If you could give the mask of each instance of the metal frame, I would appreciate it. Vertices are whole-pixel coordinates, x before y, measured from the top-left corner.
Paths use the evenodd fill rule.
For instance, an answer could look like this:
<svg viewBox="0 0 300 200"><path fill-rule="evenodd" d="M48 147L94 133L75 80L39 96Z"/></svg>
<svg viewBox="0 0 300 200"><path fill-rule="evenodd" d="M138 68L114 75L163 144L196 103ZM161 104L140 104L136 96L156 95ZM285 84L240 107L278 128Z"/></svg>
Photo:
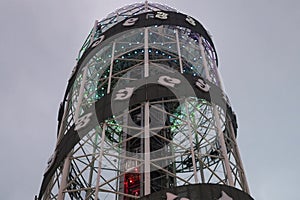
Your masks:
<svg viewBox="0 0 300 200"><path fill-rule="evenodd" d="M235 137L232 120L221 107L202 99L192 97L179 99L163 99L144 103L128 109L103 123L97 125L83 137L70 153L63 164L58 168L43 196L43 200L90 199L113 199L118 200L137 199L141 196L149 194L156 189L150 171L157 171L169 181L163 186L169 188L182 185L201 183L211 183L228 185L249 192L249 190ZM132 30L106 41L106 46L93 56L91 60L86 64L78 75L69 96L69 101L65 109L62 126L59 133L58 143L65 133L92 104L103 96L111 93L118 82L128 82L148 77L158 69L167 71L171 68L181 74L188 73L205 78L223 89L218 71L213 49L205 39L200 36L192 38L188 29L179 27L157 26L159 27L149 27ZM132 168L145 170L140 185L141 193L137 196L125 192L123 187L125 174L131 172ZM142 153L136 154L125 151L129 142L135 142L137 137L142 137ZM151 142L153 138L165 145L160 156L153 157L151 153ZM140 109L143 123L139 126L130 123L127 118ZM156 120L169 120L165 124L158 126L151 126L151 115L152 111L158 116ZM146 2L147 6L133 7L134 12L142 12L142 8L159 10L154 5ZM172 106L177 105L172 111L164 109L168 105ZM171 132L172 137L160 133L159 131ZM96 33L96 27L92 34L93 38ZM115 16L105 20L115 20ZM123 62L122 68L117 64ZM120 18L120 12L115 15ZM131 137L128 133L134 133ZM165 65L171 63L169 67Z"/></svg>

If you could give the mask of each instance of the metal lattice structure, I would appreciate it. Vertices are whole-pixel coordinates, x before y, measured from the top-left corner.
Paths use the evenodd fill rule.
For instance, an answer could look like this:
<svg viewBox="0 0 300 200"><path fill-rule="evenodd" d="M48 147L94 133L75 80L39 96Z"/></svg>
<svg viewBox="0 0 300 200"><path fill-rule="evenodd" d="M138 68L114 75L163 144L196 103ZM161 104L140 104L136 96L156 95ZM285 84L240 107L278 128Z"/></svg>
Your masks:
<svg viewBox="0 0 300 200"><path fill-rule="evenodd" d="M224 92L217 66L217 55L210 37L202 25L190 16L182 14L171 8L158 4L146 2L127 6L112 13L101 21L97 21L80 51L77 63L68 84L67 90L59 112L59 127L55 152L49 160L38 199L49 200L77 199L126 200L136 199L165 189L194 184L213 184L228 185L249 193L249 191L236 140L237 130L236 117Z"/></svg>

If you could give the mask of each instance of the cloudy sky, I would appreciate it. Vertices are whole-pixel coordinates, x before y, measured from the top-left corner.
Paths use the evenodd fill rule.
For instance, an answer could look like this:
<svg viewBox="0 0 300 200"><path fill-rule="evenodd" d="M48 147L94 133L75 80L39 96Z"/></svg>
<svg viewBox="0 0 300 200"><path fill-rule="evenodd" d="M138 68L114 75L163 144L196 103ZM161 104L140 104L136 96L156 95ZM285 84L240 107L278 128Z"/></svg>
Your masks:
<svg viewBox="0 0 300 200"><path fill-rule="evenodd" d="M199 20L211 33L219 56L219 66L228 95L237 114L239 126L238 141L252 195L255 199L268 200L299 199L300 159L300 136L299 125L300 80L298 77L300 73L300 0L255 0L249 1L239 0L161 0L161 2L189 14ZM54 148L56 133L58 105L62 99L67 82L73 68L78 51L96 19L101 19L115 9L134 2L133 0L47 0L0 0L0 75L1 107L0 123L1 127L0 152L0 200L32 199L38 193L46 163Z"/></svg>

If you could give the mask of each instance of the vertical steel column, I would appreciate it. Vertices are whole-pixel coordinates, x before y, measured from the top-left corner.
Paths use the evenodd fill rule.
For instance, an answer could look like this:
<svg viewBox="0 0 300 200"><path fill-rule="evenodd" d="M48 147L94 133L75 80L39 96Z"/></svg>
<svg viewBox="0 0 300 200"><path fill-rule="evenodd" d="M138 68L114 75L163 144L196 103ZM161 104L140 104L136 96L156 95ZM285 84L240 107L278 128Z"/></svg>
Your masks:
<svg viewBox="0 0 300 200"><path fill-rule="evenodd" d="M113 69L114 57L115 47L116 43L114 41L112 46L111 61L109 74L108 85L107 94L109 94L111 89L111 85L112 73Z"/></svg>
<svg viewBox="0 0 300 200"><path fill-rule="evenodd" d="M104 123L102 127L102 131L100 147L100 151L98 167L97 177L96 181L95 194L94 200L98 200L99 187L100 183L101 175L102 159L104 150L103 145L104 147L105 135L106 127L106 123Z"/></svg>
<svg viewBox="0 0 300 200"><path fill-rule="evenodd" d="M148 10L149 4L148 6L148 2L149 1L145 0L145 9L146 13Z"/></svg>
<svg viewBox="0 0 300 200"><path fill-rule="evenodd" d="M208 68L207 63L206 57L205 55L204 48L202 40L202 38L200 35L199 39L200 53L202 57L202 61L205 74L205 75L204 79L205 78L210 81L211 81L211 79ZM202 178L203 183L205 183L205 178L203 172L203 170L200 171L202 171L201 176L201 180ZM201 169L202 167L202 163L200 163Z"/></svg>
<svg viewBox="0 0 300 200"><path fill-rule="evenodd" d="M59 190L58 196L58 200L62 200L64 199L64 195L65 195L63 191L65 188L67 184L67 178L69 173L70 165L70 157L72 153L70 153L66 158L64 164L62 173L61 184Z"/></svg>
<svg viewBox="0 0 300 200"><path fill-rule="evenodd" d="M234 143L234 147L235 153L237 158L236 159L237 164L240 169L239 173L241 181L243 185L242 188L243 186L244 191L250 194L250 191L246 176L243 164L241 160L241 158L239 150L234 133L234 131L233 126L231 121L230 124L230 130L232 139Z"/></svg>
<svg viewBox="0 0 300 200"><path fill-rule="evenodd" d="M149 101L145 103L144 123L144 172L145 176L144 181L144 195L147 195L151 193L151 189L150 164L150 136L149 117L150 117Z"/></svg>
<svg viewBox="0 0 300 200"><path fill-rule="evenodd" d="M144 123L144 185L144 195L147 195L151 193L150 166L150 134L149 119L150 115L149 110L149 102L146 102L145 104ZM148 36L149 28L145 26L144 35L144 52L145 50L144 59L144 77L148 77L149 75L149 34ZM147 1L145 2L146 10L148 10L148 3Z"/></svg>
<svg viewBox="0 0 300 200"><path fill-rule="evenodd" d="M224 160L224 163L226 171L226 176L228 180L228 184L231 186L234 186L234 184L229 161L227 154L226 145L225 143L223 131L221 129L220 118L219 113L215 104L213 102L212 104L213 114L214 116L215 124L217 128L217 137L221 147L221 153ZM206 58L203 44L202 39L202 37L200 37L199 42L201 54L203 61L203 65L206 75L206 77L204 77L210 81L211 81L211 77L210 76L207 62Z"/></svg>
<svg viewBox="0 0 300 200"><path fill-rule="evenodd" d="M194 151L192 135L192 131L189 114L188 106L188 102L189 101L185 100L185 106L187 118L188 130L190 146L192 159L193 167L193 171L196 184L197 183L199 183L196 166L195 155Z"/></svg>
<svg viewBox="0 0 300 200"><path fill-rule="evenodd" d="M83 70L82 70L83 72L82 79L79 92L78 96L79 96L75 112L74 117L75 126L76 124L80 114L81 105L84 97L84 92L86 80L87 78L88 66L85 66Z"/></svg>
<svg viewBox="0 0 300 200"><path fill-rule="evenodd" d="M205 183L205 178L204 173L202 160L202 156L200 148L200 144L199 144L200 142L198 138L198 133L196 133L195 137L196 141L196 145L197 144L199 145L199 149L197 149L197 156L199 160L198 163L199 161L199 171L201 179L201 183Z"/></svg>
<svg viewBox="0 0 300 200"><path fill-rule="evenodd" d="M123 128L123 132L121 140L122 140L121 147L121 152L119 152L121 156L119 162L119 173L122 173L128 170L126 169L127 151L127 137L129 134L128 126L130 117L129 109L127 107L126 109L123 113L124 115L122 121ZM123 192L124 194L124 183L125 175L124 175L122 176L121 176L118 182L119 184L119 192ZM119 195L119 200L123 200L124 198L124 196L123 195Z"/></svg>
<svg viewBox="0 0 300 200"><path fill-rule="evenodd" d="M61 123L59 129L59 134L57 140L56 146L57 146L63 136L63 129L66 117L68 112L67 111L68 108L70 104L69 98L70 100L70 95L69 93L66 99L67 99L67 104L64 109L64 113L62 119L61 118ZM50 198L51 191L49 191L49 195L45 195L46 198L48 196L49 198L47 199L51 199ZM48 188L50 184L51 185L50 183L48 186ZM53 177L52 178L53 180ZM52 183L52 180L51 181Z"/></svg>
<svg viewBox="0 0 300 200"><path fill-rule="evenodd" d="M178 32L178 29L176 29L175 32L176 38L177 48L179 60L180 70L181 75L183 72L182 58L181 53L180 44Z"/></svg>
<svg viewBox="0 0 300 200"><path fill-rule="evenodd" d="M95 38L95 34L97 30L98 24L98 20L95 20L94 26L91 34L90 40L90 44L89 44L90 46L93 42Z"/></svg>
<svg viewBox="0 0 300 200"><path fill-rule="evenodd" d="M219 113L215 104L212 103L212 107L214 115L214 119L217 130L218 140L220 143L222 158L224 159L224 163L226 171L226 175L228 183L230 186L234 186L234 185L231 168L230 167L230 163L228 158L227 153L226 145L223 132L221 128Z"/></svg>
<svg viewBox="0 0 300 200"><path fill-rule="evenodd" d="M88 186L90 189L86 191L85 199L89 199L88 198L91 194L92 193L91 189L92 185L94 167L96 155L94 154L96 154L96 150L98 146L97 145L98 139L98 135L96 132L94 138L95 136L95 138L93 146L93 154L90 166L90 172L89 177Z"/></svg>
<svg viewBox="0 0 300 200"><path fill-rule="evenodd" d="M148 51L149 45L148 41L149 35L148 37L149 28L147 27L145 27L144 34L144 52L145 50L144 54L145 52L144 57L144 77L148 77L149 75L149 49Z"/></svg>
<svg viewBox="0 0 300 200"><path fill-rule="evenodd" d="M71 161L70 158L71 154L72 156L72 151L71 151L66 158L65 161L62 174L61 183L58 194L58 200L64 200L64 194L63 190L64 190L67 184L67 180L70 168ZM80 114L81 105L83 100L83 96L86 79L87 76L88 66L85 66L84 70L83 68L83 75L79 92L79 96L75 112L74 116L74 120L75 126Z"/></svg>
<svg viewBox="0 0 300 200"><path fill-rule="evenodd" d="M211 78L209 72L206 58L203 44L201 35L199 38L200 52L202 57L203 65L205 72L206 77L205 78L210 81L211 81Z"/></svg>

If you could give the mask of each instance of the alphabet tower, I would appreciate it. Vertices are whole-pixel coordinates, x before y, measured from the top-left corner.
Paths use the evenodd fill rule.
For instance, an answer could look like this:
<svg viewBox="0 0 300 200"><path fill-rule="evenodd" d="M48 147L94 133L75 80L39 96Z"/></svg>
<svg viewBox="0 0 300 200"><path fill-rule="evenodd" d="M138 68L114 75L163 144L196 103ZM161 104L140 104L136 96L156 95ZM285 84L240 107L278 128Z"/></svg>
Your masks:
<svg viewBox="0 0 300 200"><path fill-rule="evenodd" d="M69 80L65 94L59 110L57 140L54 151L47 164L39 194L35 199L42 200L204 200L250 200L249 190L236 141L237 133L236 116L224 91L219 72L217 55L212 39L204 27L193 17L179 12L167 6L146 2L126 6L110 14L104 19L95 23L81 49L75 66Z"/></svg>

